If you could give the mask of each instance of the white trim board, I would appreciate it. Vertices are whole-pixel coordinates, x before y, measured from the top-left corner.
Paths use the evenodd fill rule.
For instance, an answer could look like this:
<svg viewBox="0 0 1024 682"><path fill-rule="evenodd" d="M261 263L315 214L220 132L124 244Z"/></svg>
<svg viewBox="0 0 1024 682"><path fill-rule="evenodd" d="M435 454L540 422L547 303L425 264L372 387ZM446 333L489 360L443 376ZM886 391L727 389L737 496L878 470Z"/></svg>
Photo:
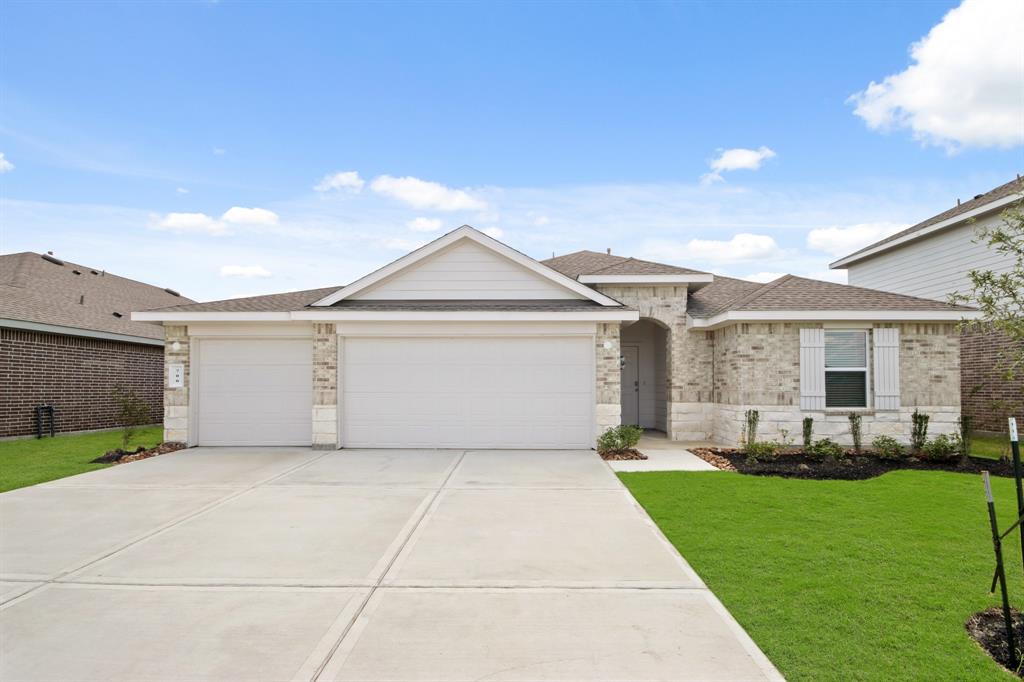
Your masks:
<svg viewBox="0 0 1024 682"><path fill-rule="evenodd" d="M847 322L859 321L882 322L955 322L980 318L980 311L910 311L888 310L807 310L773 311L730 311L707 318L698 318L688 317L688 326L700 329L707 329L739 322L803 321L818 322L842 321Z"/></svg>
<svg viewBox="0 0 1024 682"><path fill-rule="evenodd" d="M830 269L844 269L848 266L889 250L939 231L1004 207L1021 199L1021 194L1012 194L963 213L910 233L896 239L874 245L860 252L854 253L830 263Z"/></svg>
<svg viewBox="0 0 1024 682"><path fill-rule="evenodd" d="M550 268L467 225L462 226L350 284L311 304L315 307L327 307L358 293L462 239L469 239L505 257L523 267L585 298L599 303L604 306L619 306L618 302Z"/></svg>
<svg viewBox="0 0 1024 682"><path fill-rule="evenodd" d="M0 319L0 327L55 334L117 341L158 346L165 346L164 341L160 339L78 328L10 319ZM135 320L134 313L132 319Z"/></svg>

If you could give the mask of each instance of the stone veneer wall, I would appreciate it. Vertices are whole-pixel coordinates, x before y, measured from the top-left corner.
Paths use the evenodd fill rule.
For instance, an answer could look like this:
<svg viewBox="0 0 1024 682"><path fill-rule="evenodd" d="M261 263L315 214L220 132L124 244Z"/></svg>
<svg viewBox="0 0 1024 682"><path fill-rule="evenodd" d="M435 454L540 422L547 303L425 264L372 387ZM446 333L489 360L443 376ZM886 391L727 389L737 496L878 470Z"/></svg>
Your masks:
<svg viewBox="0 0 1024 682"><path fill-rule="evenodd" d="M702 440L709 437L710 429L711 394L709 378L713 370L709 336L702 332L688 332L686 326L686 313L688 298L688 286L682 285L640 286L632 285L599 285L599 291L639 311L640 317L657 321L666 331L666 371L667 419L666 430L669 437L675 440Z"/></svg>
<svg viewBox="0 0 1024 682"><path fill-rule="evenodd" d="M621 352L620 335L620 324L616 323L598 323L595 338L595 360L596 388L595 392L596 412L596 429L598 435L610 427L621 423L621 379L620 356ZM605 348L606 342L611 347Z"/></svg>
<svg viewBox="0 0 1024 682"><path fill-rule="evenodd" d="M848 410L802 411L799 406L799 328L821 326L816 324L758 323L736 325L716 330L714 348L715 363L714 384L716 402L713 419L713 441L730 445L736 444L741 437L746 409L759 409L760 415L759 438L779 440L782 428L799 441L804 416L813 416L815 437L829 437L846 444L850 443ZM959 336L953 324L876 324L900 328L901 409L892 411L862 410L864 441L869 442L875 435L886 434L908 442L911 425L910 415L916 408L931 415L929 434L950 433L956 430L960 411Z"/></svg>
<svg viewBox="0 0 1024 682"><path fill-rule="evenodd" d="M164 409L164 441L187 443L189 428L190 345L187 326L164 324L165 335L163 385ZM179 388L169 388L167 366L175 363L184 365L184 379L183 386ZM176 341L180 346L177 351L172 348Z"/></svg>
<svg viewBox="0 0 1024 682"><path fill-rule="evenodd" d="M338 385L339 371L338 360L339 338L336 333L336 325L332 323L313 323L313 374L312 443L314 449L336 449L339 445L338 420Z"/></svg>
<svg viewBox="0 0 1024 682"><path fill-rule="evenodd" d="M980 430L1002 433L1008 432L1007 417L1016 416L1019 427L1024 428L1024 373L1017 372L1013 379L1006 378L1004 369L1006 362L1003 358L1017 352L1024 352L1024 341L1013 342L1006 336L997 332L967 332L961 336L961 398L963 405L963 412L972 418L973 427Z"/></svg>

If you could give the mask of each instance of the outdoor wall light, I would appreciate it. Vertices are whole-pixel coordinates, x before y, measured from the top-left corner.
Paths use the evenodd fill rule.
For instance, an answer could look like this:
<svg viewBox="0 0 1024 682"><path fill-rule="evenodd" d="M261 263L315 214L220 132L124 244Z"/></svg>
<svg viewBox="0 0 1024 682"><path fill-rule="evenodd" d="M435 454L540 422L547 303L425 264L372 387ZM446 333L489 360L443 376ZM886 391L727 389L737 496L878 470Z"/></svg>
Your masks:
<svg viewBox="0 0 1024 682"><path fill-rule="evenodd" d="M181 350L181 346L180 342L176 340L171 345L171 349L176 352Z"/></svg>

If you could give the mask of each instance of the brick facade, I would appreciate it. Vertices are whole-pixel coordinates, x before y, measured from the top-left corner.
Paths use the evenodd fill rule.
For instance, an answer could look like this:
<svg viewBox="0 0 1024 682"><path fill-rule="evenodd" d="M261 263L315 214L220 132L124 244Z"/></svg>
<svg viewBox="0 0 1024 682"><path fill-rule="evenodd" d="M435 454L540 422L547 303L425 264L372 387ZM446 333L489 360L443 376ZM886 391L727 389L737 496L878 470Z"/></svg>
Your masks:
<svg viewBox="0 0 1024 682"><path fill-rule="evenodd" d="M159 423L163 417L163 402L161 392L163 368L163 349L159 346L84 337L78 337L0 327L0 437L27 435L36 432L35 407L41 404L55 405L57 428L60 432L111 428L116 427L116 407L111 395L115 387L120 386L132 390L149 405L151 423Z"/></svg>
<svg viewBox="0 0 1024 682"><path fill-rule="evenodd" d="M598 323L595 338L595 372L596 376L595 401L597 434L601 433L609 427L617 425L621 422L621 373L620 358L621 350L619 323Z"/></svg>
<svg viewBox="0 0 1024 682"><path fill-rule="evenodd" d="M165 365L182 364L184 368L184 379L182 387L172 388L168 386L168 375L165 371L163 377L165 414L164 425L164 441L185 443L188 441L189 425L190 343L187 325L165 325L165 340L164 355Z"/></svg>
<svg viewBox="0 0 1024 682"><path fill-rule="evenodd" d="M318 449L336 449L339 442L338 425L338 388L339 374L338 357L339 339L336 333L336 325L332 323L313 323L313 387L312 430L313 448Z"/></svg>
<svg viewBox="0 0 1024 682"><path fill-rule="evenodd" d="M972 419L973 427L979 430L1006 433L1008 416L1016 416L1020 428L1024 428L1024 373L1020 373L1012 380L1006 379L1002 370L1001 356L1015 349L1007 337L997 333L970 332L963 335L961 341L961 389L963 412ZM1024 342L1018 342L1017 350L1024 346Z"/></svg>

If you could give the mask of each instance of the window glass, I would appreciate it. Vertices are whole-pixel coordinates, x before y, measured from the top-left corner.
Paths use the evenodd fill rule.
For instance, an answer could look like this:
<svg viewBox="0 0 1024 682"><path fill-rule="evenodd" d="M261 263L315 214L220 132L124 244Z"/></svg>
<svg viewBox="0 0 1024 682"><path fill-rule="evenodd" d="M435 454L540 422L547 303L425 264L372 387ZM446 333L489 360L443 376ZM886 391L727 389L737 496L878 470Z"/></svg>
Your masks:
<svg viewBox="0 0 1024 682"><path fill-rule="evenodd" d="M867 332L862 330L825 330L825 387L826 407L846 408L867 407Z"/></svg>
<svg viewBox="0 0 1024 682"><path fill-rule="evenodd" d="M866 407L866 373L862 371L827 371L826 376L826 407Z"/></svg>
<svg viewBox="0 0 1024 682"><path fill-rule="evenodd" d="M841 331L827 330L825 334L825 368L848 368L855 367L859 368L866 367L866 331Z"/></svg>

